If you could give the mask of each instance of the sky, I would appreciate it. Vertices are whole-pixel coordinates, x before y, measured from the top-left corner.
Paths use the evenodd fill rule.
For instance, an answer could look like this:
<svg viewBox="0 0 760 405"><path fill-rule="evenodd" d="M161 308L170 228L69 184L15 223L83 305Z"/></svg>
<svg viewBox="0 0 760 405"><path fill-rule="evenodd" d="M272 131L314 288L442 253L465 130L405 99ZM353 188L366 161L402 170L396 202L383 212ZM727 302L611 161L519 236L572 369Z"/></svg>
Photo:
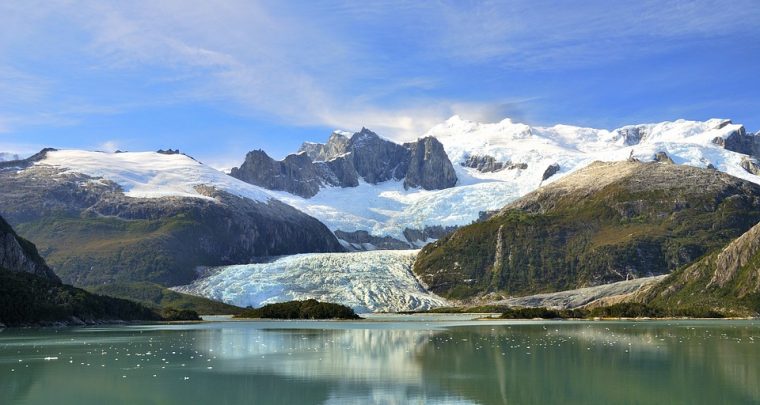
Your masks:
<svg viewBox="0 0 760 405"><path fill-rule="evenodd" d="M136 0L127 2L3 0L0 4L0 152L31 153L45 147L135 151L174 147L218 168L240 165L247 150L263 149L276 159L296 150L303 141L325 141L333 129L357 131L364 126L392 140L413 140L454 114L473 121L494 122L507 118L537 126L565 124L612 129L629 124L688 119L729 118L754 132L760 129L760 1L443 1L250 1Z"/></svg>

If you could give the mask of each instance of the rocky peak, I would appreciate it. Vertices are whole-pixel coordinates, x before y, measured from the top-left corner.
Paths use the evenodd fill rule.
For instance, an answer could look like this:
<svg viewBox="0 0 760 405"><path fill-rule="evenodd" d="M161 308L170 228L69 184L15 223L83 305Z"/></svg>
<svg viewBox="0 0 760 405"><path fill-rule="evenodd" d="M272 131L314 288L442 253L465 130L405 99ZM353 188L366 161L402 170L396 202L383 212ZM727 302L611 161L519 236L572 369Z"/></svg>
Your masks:
<svg viewBox="0 0 760 405"><path fill-rule="evenodd" d="M277 161L268 156L263 150L255 150L248 153L244 162L239 168L233 168L230 173L231 176L247 182L256 185L272 190L283 190L307 198L316 194L322 184L322 178L317 168L312 162L311 158L305 153L291 154L281 161Z"/></svg>
<svg viewBox="0 0 760 405"><path fill-rule="evenodd" d="M299 149L298 152L304 152L314 161L327 161L335 158L347 152L347 147L349 142L349 138L343 134L336 131L331 134L326 144L308 142L304 142Z"/></svg>
<svg viewBox="0 0 760 405"><path fill-rule="evenodd" d="M452 187L456 184L457 178L452 165L441 143L435 138L430 136L418 140L417 142L405 144L410 152L410 158L404 182L404 188L417 187L421 187L427 190L431 190L442 189Z"/></svg>
<svg viewBox="0 0 760 405"><path fill-rule="evenodd" d="M241 168L234 168L229 175L247 182L272 190L283 190L307 198L314 196L322 186L357 187L361 178L368 183L375 184L390 180L404 180L404 188L421 187L428 190L448 188L456 184L457 178L453 167L441 143L435 137L428 137L402 145L383 138L367 128L363 128L348 138L342 133L336 132L332 133L326 144L304 143L299 149L299 154L289 155L279 162L272 159L261 150L249 152Z"/></svg>
<svg viewBox="0 0 760 405"><path fill-rule="evenodd" d="M355 133L349 140L348 149L352 153L354 166L359 176L369 183L375 184L393 179L400 180L404 178L408 167L410 151L403 146L382 138L368 129L363 128L360 132Z"/></svg>

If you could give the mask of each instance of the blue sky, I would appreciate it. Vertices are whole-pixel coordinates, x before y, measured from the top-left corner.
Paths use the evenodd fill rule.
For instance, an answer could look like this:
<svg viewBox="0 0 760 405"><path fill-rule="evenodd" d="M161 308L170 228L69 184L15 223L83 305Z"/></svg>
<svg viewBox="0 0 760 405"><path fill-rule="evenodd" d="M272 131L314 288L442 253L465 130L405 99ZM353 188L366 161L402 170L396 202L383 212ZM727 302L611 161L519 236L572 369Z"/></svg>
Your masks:
<svg viewBox="0 0 760 405"><path fill-rule="evenodd" d="M201 2L178 0L114 2L12 1L0 2L0 151L28 153L46 146L65 148L143 150L176 147L220 168L238 164L249 149L262 148L278 158L296 149L302 141L324 141L333 129L357 130L364 125L387 137L400 140L412 139L455 113L472 120L497 121L507 117L533 125L573 124L611 129L626 124L679 119L731 118L753 132L760 129L760 1L553 1L406 1L235 1Z"/></svg>

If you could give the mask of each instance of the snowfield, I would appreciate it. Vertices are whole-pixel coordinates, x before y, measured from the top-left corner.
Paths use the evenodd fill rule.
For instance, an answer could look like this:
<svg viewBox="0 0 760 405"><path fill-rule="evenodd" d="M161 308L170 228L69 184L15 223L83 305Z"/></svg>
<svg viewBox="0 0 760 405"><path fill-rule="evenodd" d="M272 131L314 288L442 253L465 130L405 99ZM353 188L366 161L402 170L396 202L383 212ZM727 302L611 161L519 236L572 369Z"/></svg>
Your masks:
<svg viewBox="0 0 760 405"><path fill-rule="evenodd" d="M718 170L760 184L760 177L750 174L740 166L743 155L723 148L713 143L713 139L727 137L742 127L727 120L715 119L703 122L682 120L652 124L635 125L609 130L559 125L551 127L533 127L506 119L497 123L477 123L455 116L429 130L424 136L435 136L442 144L455 169L458 179L456 187L442 190L404 189L402 181L389 181L375 185L362 182L355 188L326 187L309 200L284 192L272 192L277 198L317 218L333 230L351 231L364 230L375 236L390 236L404 241L403 228L423 229L427 226L461 226L477 220L481 212L496 210L543 185L557 180L595 161L621 161L633 157L643 161L652 161L656 152L665 152L677 164L705 167L711 164ZM500 162L525 163L527 168L506 169L490 173L482 173L475 169L461 166L469 156L491 156ZM543 182L542 177L548 166L555 163L561 167L558 173ZM630 133L640 134L640 140L625 138Z"/></svg>
<svg viewBox="0 0 760 405"><path fill-rule="evenodd" d="M47 151L46 158L36 163L38 165L52 166L61 168L68 172L84 174L88 176L112 181L121 186L126 196L140 198L158 198L172 196L212 199L198 192L195 187L201 185L208 185L235 195L257 201L268 202L272 197L269 191L241 181L203 164L183 154L164 154L153 152L129 152L111 153L76 150Z"/></svg>
<svg viewBox="0 0 760 405"><path fill-rule="evenodd" d="M373 251L369 252L304 254L285 257L269 263L228 266L217 268L214 274L186 286L175 287L175 291L201 296L235 305L259 307L265 304L313 298L321 301L339 303L352 307L357 313L420 310L447 305L446 300L426 291L413 274L411 270L417 250L403 251Z"/></svg>

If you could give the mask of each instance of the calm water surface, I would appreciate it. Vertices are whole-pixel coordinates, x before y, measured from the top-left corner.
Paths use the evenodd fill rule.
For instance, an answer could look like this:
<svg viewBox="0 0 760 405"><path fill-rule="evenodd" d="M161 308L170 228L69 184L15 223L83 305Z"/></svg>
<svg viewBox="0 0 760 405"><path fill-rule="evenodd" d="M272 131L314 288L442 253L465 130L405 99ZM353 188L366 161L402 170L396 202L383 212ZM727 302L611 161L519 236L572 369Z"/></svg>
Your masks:
<svg viewBox="0 0 760 405"><path fill-rule="evenodd" d="M639 403L646 404L760 404L760 321L563 322L515 321L506 322L470 321L455 317L376 316L369 322L279 322L275 321L221 322L187 325L123 326L86 328L6 330L0 332L0 404L402 404L406 403L445 404L613 404Z"/></svg>

